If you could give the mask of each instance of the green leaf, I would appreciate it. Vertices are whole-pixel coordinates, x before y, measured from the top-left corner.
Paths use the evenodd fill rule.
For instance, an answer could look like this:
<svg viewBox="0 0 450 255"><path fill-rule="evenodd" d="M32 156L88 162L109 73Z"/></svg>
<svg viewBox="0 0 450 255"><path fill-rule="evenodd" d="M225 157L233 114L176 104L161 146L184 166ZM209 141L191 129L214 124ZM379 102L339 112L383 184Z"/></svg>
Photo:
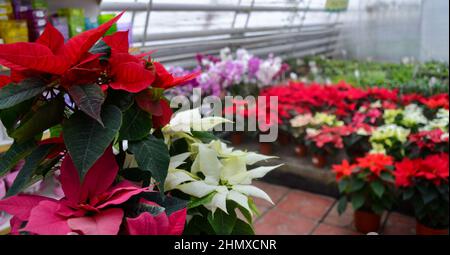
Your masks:
<svg viewBox="0 0 450 255"><path fill-rule="evenodd" d="M25 159L25 163L15 179L14 182L7 192L7 197L13 196L17 194L27 187L27 185L31 180L33 175L38 168L42 161L44 161L47 156L51 151L55 145L50 144L46 144L39 147L34 151Z"/></svg>
<svg viewBox="0 0 450 255"><path fill-rule="evenodd" d="M120 130L119 135L119 139L122 140L135 141L140 140L147 136L150 132L152 127L152 122L150 114L142 110L135 104L124 113L123 118L123 124Z"/></svg>
<svg viewBox="0 0 450 255"><path fill-rule="evenodd" d="M102 90L99 85L95 84L87 84L85 85L81 85L71 86L68 91L71 97L79 108L85 113L89 116L96 120L103 126L103 123L101 117L101 112L102 106L105 100L105 96Z"/></svg>
<svg viewBox="0 0 450 255"><path fill-rule="evenodd" d="M33 140L30 140L23 143L14 142L8 151L0 156L0 177L4 176L6 173L10 171L13 167L17 165L20 160L25 158L26 157L37 147L37 143Z"/></svg>
<svg viewBox="0 0 450 255"><path fill-rule="evenodd" d="M41 107L28 119L22 123L20 125L16 130L11 133L11 137L15 138L19 142L25 141L30 139L54 126L62 122L64 110L64 103L61 99L57 98L47 103Z"/></svg>
<svg viewBox="0 0 450 255"><path fill-rule="evenodd" d="M164 192L164 184L168 173L168 169L170 161L170 157L168 149L163 140L157 138L149 134L144 140L129 143L129 149L134 155L137 163L140 169L145 170L151 172L153 178L158 182L158 186L161 192Z"/></svg>
<svg viewBox="0 0 450 255"><path fill-rule="evenodd" d="M409 188L403 191L403 200L407 201L411 199L414 196L415 192L413 188Z"/></svg>
<svg viewBox="0 0 450 255"><path fill-rule="evenodd" d="M212 212L208 214L207 218L212 228L217 235L230 235L232 232L236 223L237 218L236 215L232 215L232 213L228 214L219 209L213 214Z"/></svg>
<svg viewBox="0 0 450 255"><path fill-rule="evenodd" d="M62 125L60 124L55 126L54 126L49 129L50 133L50 138L57 138L61 136L62 132Z"/></svg>
<svg viewBox="0 0 450 255"><path fill-rule="evenodd" d="M9 135L11 132L16 126L17 123L24 114L30 111L30 109L32 106L33 100L28 100L14 106L10 108L6 109L0 111L0 119L3 124L7 130Z"/></svg>
<svg viewBox="0 0 450 255"><path fill-rule="evenodd" d="M232 231L231 235L255 235L255 233L253 227L245 222L239 219L237 219L234 227Z"/></svg>
<svg viewBox="0 0 450 255"><path fill-rule="evenodd" d="M111 47L107 45L104 41L99 41L98 43L93 46L90 50L90 53L95 54L103 54L100 56L100 60L107 60L110 58L111 54Z"/></svg>
<svg viewBox="0 0 450 255"><path fill-rule="evenodd" d="M363 206L365 202L365 198L363 194L361 193L356 193L354 194L353 194L351 202L352 202L352 206L354 210L358 210L359 209Z"/></svg>
<svg viewBox="0 0 450 255"><path fill-rule="evenodd" d="M131 181L134 182L139 182L143 181L148 180L151 178L151 173L147 172L149 171L144 171L138 168L128 168L120 171L119 174L126 179Z"/></svg>
<svg viewBox="0 0 450 255"><path fill-rule="evenodd" d="M382 182L378 180L376 180L370 183L370 187L377 197L381 198L383 195L385 191L385 188Z"/></svg>
<svg viewBox="0 0 450 255"><path fill-rule="evenodd" d="M192 198L192 199L188 204L188 209L192 209L197 207L208 203L212 201L217 192L213 192L209 194L202 198Z"/></svg>
<svg viewBox="0 0 450 255"><path fill-rule="evenodd" d="M346 196L343 196L339 199L337 209L339 214L343 214L344 213L346 209L348 204L348 200Z"/></svg>
<svg viewBox="0 0 450 255"><path fill-rule="evenodd" d="M127 111L134 103L134 94L131 93L126 91L120 90L115 90L111 89L107 91L108 95L106 99L106 104L111 104L116 106L123 112Z"/></svg>
<svg viewBox="0 0 450 255"><path fill-rule="evenodd" d="M166 212L169 216L173 213L180 210L184 209L187 205L187 201L174 197L166 196L163 194L156 192L148 192L144 193L141 193L141 197L149 201L155 202L159 205L164 207Z"/></svg>
<svg viewBox="0 0 450 255"><path fill-rule="evenodd" d="M341 179L338 183L338 188L340 193L345 193L346 189L347 190L349 182L348 179L344 178L346 179Z"/></svg>
<svg viewBox="0 0 450 255"><path fill-rule="evenodd" d="M204 143L210 143L210 142L218 139L213 133L204 131L193 131L191 132L193 136L193 137L199 139Z"/></svg>
<svg viewBox="0 0 450 255"><path fill-rule="evenodd" d="M0 89L0 110L9 108L25 101L43 93L46 89L45 82L40 79L34 78L29 78L31 79L26 79L16 84L15 83L11 83Z"/></svg>
<svg viewBox="0 0 450 255"><path fill-rule="evenodd" d="M209 223L205 217L199 215L195 215L189 222L186 227L184 231L184 235L203 235L201 234L211 235L215 234L214 231Z"/></svg>
<svg viewBox="0 0 450 255"><path fill-rule="evenodd" d="M261 213L255 203L253 199L254 198L249 197L248 201L249 205L250 208L255 215L260 216L261 214Z"/></svg>
<svg viewBox="0 0 450 255"><path fill-rule="evenodd" d="M359 178L353 178L351 181L350 193L351 192L355 192L360 190L365 186L366 182L363 180Z"/></svg>
<svg viewBox="0 0 450 255"><path fill-rule="evenodd" d="M438 197L439 195L435 190L429 189L425 192L422 192L422 198L425 205L428 204Z"/></svg>
<svg viewBox="0 0 450 255"><path fill-rule="evenodd" d="M79 173L81 179L83 179L85 175L93 165L103 154L114 139L122 123L122 113L116 106L109 105L104 108L101 116L104 123L104 127L100 125L97 121L91 118L82 112L79 111L72 115L63 125L63 136L68 150ZM147 154L149 157L151 154Z"/></svg>
<svg viewBox="0 0 450 255"><path fill-rule="evenodd" d="M151 205L143 203L140 203L137 208L135 213L137 214L135 215L139 215L142 213L147 212L154 216L157 216L165 211L165 208L161 206Z"/></svg>
<svg viewBox="0 0 450 255"><path fill-rule="evenodd" d="M391 173L387 172L383 172L380 174L380 178L384 181L389 182L394 182L395 180L394 176Z"/></svg>

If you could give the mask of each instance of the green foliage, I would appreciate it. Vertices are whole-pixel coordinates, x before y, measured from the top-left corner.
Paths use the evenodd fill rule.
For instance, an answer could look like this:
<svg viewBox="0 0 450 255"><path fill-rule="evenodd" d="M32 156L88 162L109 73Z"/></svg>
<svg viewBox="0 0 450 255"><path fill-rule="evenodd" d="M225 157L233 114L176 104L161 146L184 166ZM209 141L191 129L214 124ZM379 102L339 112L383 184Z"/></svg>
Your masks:
<svg viewBox="0 0 450 255"><path fill-rule="evenodd" d="M133 153L136 159L136 161L140 169L151 172L153 178L157 181L157 185L162 193L164 190L164 185L166 177L167 177L170 160L169 152L163 140L157 138L152 135L148 135L145 139L138 141L134 141L129 143L129 151Z"/></svg>
<svg viewBox="0 0 450 255"><path fill-rule="evenodd" d="M116 106L109 105L104 108L101 116L104 124L104 127L97 122L97 121L80 111L77 112L70 117L63 125L63 131L64 141L78 171L81 179L83 179L86 173L103 154L104 152L114 139L122 123L122 116L121 112Z"/></svg>
<svg viewBox="0 0 450 255"><path fill-rule="evenodd" d="M46 89L44 81L40 79L36 78L29 78L31 79L26 79L16 84L12 83L7 85L0 90L0 110L6 109L14 106L43 93Z"/></svg>
<svg viewBox="0 0 450 255"><path fill-rule="evenodd" d="M142 110L135 104L129 108L123 115L123 124L119 132L119 140L123 140L136 141L140 140L144 138L149 134L152 127L152 122L150 114Z"/></svg>
<svg viewBox="0 0 450 255"><path fill-rule="evenodd" d="M336 60L319 57L314 57L310 58L306 58L305 61L290 60L288 62L293 70L302 76L307 76L311 81L324 82L329 78L333 83L337 83L343 80L357 87L383 87L391 89L399 89L399 93L419 93L425 95L432 95L442 93L448 93L449 77L449 67L447 63L434 61L422 63L399 64L368 61L344 60ZM310 72L313 67L317 72Z"/></svg>
<svg viewBox="0 0 450 255"><path fill-rule="evenodd" d="M37 147L37 142L33 139L30 140L22 143L17 143L19 142L15 141L7 152L1 155L0 156L0 178L4 175L9 171L16 165L17 165L20 160L26 157Z"/></svg>
<svg viewBox="0 0 450 255"><path fill-rule="evenodd" d="M103 123L101 117L101 112L102 106L105 100L105 96L99 85L95 84L84 84L86 85L71 86L68 91L69 94L74 101L77 106L86 114L99 122L103 127Z"/></svg>
<svg viewBox="0 0 450 255"><path fill-rule="evenodd" d="M42 133L48 129L58 124L62 121L63 117L64 109L64 101L60 98L55 98L37 109L36 112L30 112L25 118L21 120L21 124L11 133L11 137L15 139L19 142L22 142L30 139Z"/></svg>

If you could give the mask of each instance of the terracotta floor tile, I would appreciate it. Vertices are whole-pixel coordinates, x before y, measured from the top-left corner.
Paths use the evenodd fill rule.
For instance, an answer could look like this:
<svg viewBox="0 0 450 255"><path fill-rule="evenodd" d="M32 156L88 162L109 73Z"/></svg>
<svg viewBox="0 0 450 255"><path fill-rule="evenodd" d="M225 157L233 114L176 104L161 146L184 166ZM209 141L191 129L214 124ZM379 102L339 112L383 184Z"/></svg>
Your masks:
<svg viewBox="0 0 450 255"><path fill-rule="evenodd" d="M277 210L284 212L291 215L298 215L302 216L307 217L316 221L321 220L325 215L333 204L335 200L332 198L324 196L312 194L312 193L300 191L290 191L277 206Z"/></svg>
<svg viewBox="0 0 450 255"><path fill-rule="evenodd" d="M300 216L290 215L279 211L274 209L272 209L257 222L255 226L255 230L257 235L305 235L310 234L316 225L316 221Z"/></svg>
<svg viewBox="0 0 450 255"><path fill-rule="evenodd" d="M393 212L394 213L390 213L387 219L386 224L383 231L383 234L388 235L414 235L415 233L415 226L416 222L414 218L412 217Z"/></svg>
<svg viewBox="0 0 450 255"><path fill-rule="evenodd" d="M266 183L265 182L257 181L258 182L254 182L254 185L259 188L263 190L270 196L272 200L276 205L289 191L289 189L285 187ZM260 207L264 209L264 207L269 208L273 207L274 205L262 199L256 198L255 199L255 203L260 209Z"/></svg>
<svg viewBox="0 0 450 255"><path fill-rule="evenodd" d="M313 235L359 235L361 234L348 228L338 227L322 223L314 230Z"/></svg>
<svg viewBox="0 0 450 255"><path fill-rule="evenodd" d="M335 203L335 204L326 217L325 216L324 223L325 223L329 225L340 227L350 228L352 227L353 219L353 214L354 212L352 208L350 202L347 206L347 208L345 212L341 215L340 216L337 210L338 203Z"/></svg>

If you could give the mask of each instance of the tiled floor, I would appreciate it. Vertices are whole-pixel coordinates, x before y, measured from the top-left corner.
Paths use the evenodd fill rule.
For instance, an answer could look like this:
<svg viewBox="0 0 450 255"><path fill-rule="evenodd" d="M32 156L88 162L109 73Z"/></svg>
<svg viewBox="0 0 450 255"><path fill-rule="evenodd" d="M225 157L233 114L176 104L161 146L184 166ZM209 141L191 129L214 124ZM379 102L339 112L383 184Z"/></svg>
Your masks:
<svg viewBox="0 0 450 255"><path fill-rule="evenodd" d="M262 182L257 182L256 185L266 191L275 203L275 206L271 204L259 199L255 201L262 214L255 222L255 227L257 235L356 235L360 234L354 229L353 222L353 213L350 205L344 215L339 215L336 210L337 202L334 198L310 193L298 190L289 189L285 187L273 185ZM399 235L411 235L415 234L415 219L411 217L392 212L384 215L382 219L382 226L379 232L380 234Z"/></svg>

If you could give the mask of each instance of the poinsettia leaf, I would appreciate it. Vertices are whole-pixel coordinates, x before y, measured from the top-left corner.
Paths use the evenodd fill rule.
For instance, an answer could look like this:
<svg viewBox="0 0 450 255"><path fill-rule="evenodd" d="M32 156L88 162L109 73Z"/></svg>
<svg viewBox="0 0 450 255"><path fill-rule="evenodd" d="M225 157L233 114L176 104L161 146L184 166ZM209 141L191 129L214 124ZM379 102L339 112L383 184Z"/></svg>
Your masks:
<svg viewBox="0 0 450 255"><path fill-rule="evenodd" d="M7 109L1 110L0 111L0 119L6 129L7 129L8 135L13 131L21 117L30 110L30 109L32 105L33 101L31 98L30 100L24 101L14 106Z"/></svg>
<svg viewBox="0 0 450 255"><path fill-rule="evenodd" d="M255 235L255 232L252 226L249 224L239 219L236 220L236 221L233 229L231 235Z"/></svg>
<svg viewBox="0 0 450 255"><path fill-rule="evenodd" d="M346 209L348 204L348 200L346 196L343 196L339 199L337 208L338 212L340 215L344 213Z"/></svg>
<svg viewBox="0 0 450 255"><path fill-rule="evenodd" d="M103 110L101 116L104 124L104 128L96 121L81 111L79 111L72 115L63 125L63 137L68 150L79 173L81 181L87 172L102 155L114 139L119 130L122 123L122 112L116 107L108 104Z"/></svg>
<svg viewBox="0 0 450 255"><path fill-rule="evenodd" d="M160 214L165 212L165 208L160 206L146 204L144 203L140 203L134 212L136 216L140 215L142 213L147 212L154 216L158 216Z"/></svg>
<svg viewBox="0 0 450 255"><path fill-rule="evenodd" d="M111 104L116 106L123 112L127 111L134 103L134 94L128 92L123 90L117 90L111 89L107 91L108 95L108 96L106 100L106 104Z"/></svg>
<svg viewBox="0 0 450 255"><path fill-rule="evenodd" d="M215 233L218 235L230 235L232 232L236 223L237 218L235 214L233 215L232 213L228 214L219 209L213 214L211 211L208 215L207 219Z"/></svg>
<svg viewBox="0 0 450 255"><path fill-rule="evenodd" d="M164 192L164 184L168 173L168 169L170 161L170 157L168 149L163 140L157 138L152 135L148 135L145 139L138 141L134 141L129 143L129 149L134 155L137 163L140 169L145 170L151 172L152 176L157 182L157 184L161 192Z"/></svg>
<svg viewBox="0 0 450 255"><path fill-rule="evenodd" d="M140 109L137 105L134 105L126 111L123 115L123 124L120 130L119 135L119 139L122 140L135 141L140 140L147 136L150 132L152 127L152 122L150 114Z"/></svg>
<svg viewBox="0 0 450 255"><path fill-rule="evenodd" d="M352 195L352 198L351 202L354 210L358 210L359 209L363 206L365 202L365 198L363 194L361 193L356 193Z"/></svg>
<svg viewBox="0 0 450 255"><path fill-rule="evenodd" d="M403 191L403 200L407 201L411 199L414 196L415 192L413 188L409 188Z"/></svg>
<svg viewBox="0 0 450 255"><path fill-rule="evenodd" d="M89 52L93 54L102 54L100 58L100 60L108 60L111 55L111 47L109 46L102 40L103 41L100 41L91 48Z"/></svg>
<svg viewBox="0 0 450 255"><path fill-rule="evenodd" d="M18 164L18 162L26 157L37 147L37 143L33 139L22 143L14 142L7 152L1 155L0 156L0 177L4 176L5 174Z"/></svg>
<svg viewBox="0 0 450 255"><path fill-rule="evenodd" d="M218 192L213 192L209 194L202 198L192 198L192 199L188 204L188 209L192 209L197 207L208 203L211 202L214 197L217 193Z"/></svg>
<svg viewBox="0 0 450 255"><path fill-rule="evenodd" d="M15 139L20 142L28 140L37 135L42 133L53 126L57 125L61 122L63 118L64 108L64 102L60 98L56 98L42 106L28 119L22 123L21 123L19 127L11 133L11 137Z"/></svg>
<svg viewBox="0 0 450 255"><path fill-rule="evenodd" d="M50 138L57 138L61 136L62 132L62 126L61 124L53 126L49 130L50 134Z"/></svg>
<svg viewBox="0 0 450 255"><path fill-rule="evenodd" d="M382 182L378 180L376 180L370 183L370 187L377 197L381 198L383 195L385 191L385 188Z"/></svg>
<svg viewBox="0 0 450 255"><path fill-rule="evenodd" d="M71 86L68 91L70 95L78 107L85 113L97 121L103 126L103 122L101 118L101 112L102 106L105 100L105 96L102 90L99 85L95 84L86 84L84 85Z"/></svg>
<svg viewBox="0 0 450 255"><path fill-rule="evenodd" d="M210 142L218 139L214 134L210 132L198 131L192 131L192 133L193 137L194 137L201 140L204 143L210 143Z"/></svg>
<svg viewBox="0 0 450 255"><path fill-rule="evenodd" d="M351 181L350 193L351 192L355 192L361 190L365 185L366 184L365 181L359 178L353 178Z"/></svg>
<svg viewBox="0 0 450 255"><path fill-rule="evenodd" d="M150 185L151 175L151 173L147 171L144 171L138 168L128 168L120 171L119 174L120 175L126 179L133 182L142 182L142 187L146 187Z"/></svg>
<svg viewBox="0 0 450 255"><path fill-rule="evenodd" d="M383 172L380 174L380 178L384 181L389 182L394 182L395 180L394 176L391 173L387 172Z"/></svg>
<svg viewBox="0 0 450 255"><path fill-rule="evenodd" d="M184 234L187 235L200 235L204 234L207 235L211 235L215 234L214 231L209 223L205 217L199 215L195 215L188 223L185 229Z"/></svg>
<svg viewBox="0 0 450 255"><path fill-rule="evenodd" d="M255 203L253 198L251 197L249 197L248 200L249 206L252 211L255 215L260 216L261 214L261 213L257 206L256 207L256 203Z"/></svg>
<svg viewBox="0 0 450 255"><path fill-rule="evenodd" d="M338 188L340 193L344 193L347 190L349 182L347 178L345 178L341 179L338 183Z"/></svg>
<svg viewBox="0 0 450 255"><path fill-rule="evenodd" d="M17 194L27 187L27 185L31 180L35 172L38 168L42 162L52 150L54 146L53 144L45 144L40 146L35 150L27 157L26 157L24 166L20 170L12 185L8 190L6 196L8 197L13 196Z"/></svg>
<svg viewBox="0 0 450 255"><path fill-rule="evenodd" d="M157 203L159 205L164 207L167 214L169 216L173 213L183 209L187 207L187 201L174 197L165 195L157 192L148 192L144 193L141 193L141 197L149 201Z"/></svg>
<svg viewBox="0 0 450 255"><path fill-rule="evenodd" d="M18 83L12 83L7 85L0 90L0 110L9 108L25 101L43 93L46 88L43 80L35 78L29 78L31 79L26 79Z"/></svg>

